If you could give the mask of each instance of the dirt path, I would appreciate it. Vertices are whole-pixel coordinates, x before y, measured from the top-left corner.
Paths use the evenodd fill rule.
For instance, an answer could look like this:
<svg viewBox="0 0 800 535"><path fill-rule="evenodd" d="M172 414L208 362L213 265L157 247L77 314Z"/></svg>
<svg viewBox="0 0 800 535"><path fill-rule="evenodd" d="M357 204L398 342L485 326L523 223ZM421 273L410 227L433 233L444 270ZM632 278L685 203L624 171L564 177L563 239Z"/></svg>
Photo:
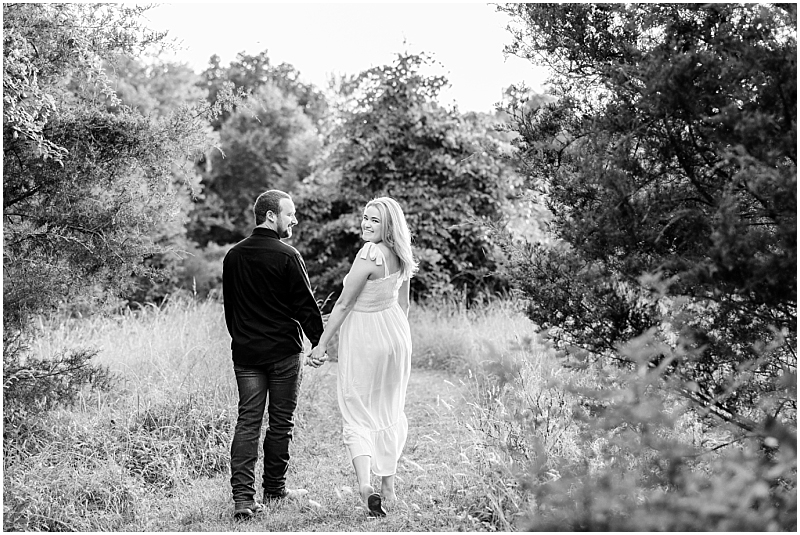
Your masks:
<svg viewBox="0 0 800 535"><path fill-rule="evenodd" d="M288 482L290 486L309 489L309 499L302 502L271 505L263 516L245 523L231 521L230 488L227 475L189 483L149 516L154 520L145 528L154 531L322 531L333 532L366 531L472 531L480 527L463 512L464 498L476 484L463 455L473 444L464 426L459 424L459 413L466 405L460 381L441 372L413 369L407 394L406 411L409 421L409 436L398 470L397 487L399 502L393 505L387 518L379 520L367 518L355 494L356 480L342 443L341 420L336 400L336 363L316 369L306 368L302 396L297 413L297 422ZM260 461L256 474L261 473Z"/></svg>

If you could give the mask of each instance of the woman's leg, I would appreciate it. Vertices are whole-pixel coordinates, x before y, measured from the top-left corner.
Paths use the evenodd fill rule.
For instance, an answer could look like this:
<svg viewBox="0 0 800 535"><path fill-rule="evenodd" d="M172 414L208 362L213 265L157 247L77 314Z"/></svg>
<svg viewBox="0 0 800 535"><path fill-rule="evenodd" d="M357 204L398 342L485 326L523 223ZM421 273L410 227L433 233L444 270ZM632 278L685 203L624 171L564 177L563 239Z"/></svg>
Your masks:
<svg viewBox="0 0 800 535"><path fill-rule="evenodd" d="M394 486L395 478L394 474L387 476L382 476L381 481L381 494L384 499L392 501L392 500L396 500L396 495Z"/></svg>
<svg viewBox="0 0 800 535"><path fill-rule="evenodd" d="M359 489L359 492L363 502L366 503L368 496L374 492L374 488L370 485L370 464L371 458L367 455L359 455L352 460L356 475Z"/></svg>

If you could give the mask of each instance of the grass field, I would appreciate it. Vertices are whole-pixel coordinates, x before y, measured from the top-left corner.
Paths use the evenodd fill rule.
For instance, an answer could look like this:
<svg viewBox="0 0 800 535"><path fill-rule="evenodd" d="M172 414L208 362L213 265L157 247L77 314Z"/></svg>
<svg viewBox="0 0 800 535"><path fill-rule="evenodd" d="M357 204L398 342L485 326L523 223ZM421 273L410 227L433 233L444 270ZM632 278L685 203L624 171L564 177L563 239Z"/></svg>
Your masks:
<svg viewBox="0 0 800 535"><path fill-rule="evenodd" d="M42 320L47 335L38 339L33 351L44 356L66 348L91 347L99 350L98 362L111 368L116 383L110 392L84 394L75 407L50 413L27 443L8 451L4 462L4 526L5 530L152 531L444 531L514 529L515 515L504 515L510 504L499 504L486 485L487 471L494 471L481 421L479 369L529 334L528 321L504 303L469 311L455 301L438 307L413 307L410 317L414 342L414 361L406 408L410 424L408 441L398 470L398 500L387 519L368 520L355 494L355 477L343 447L335 389L335 361L318 369L305 368L288 484L309 489L309 500L270 506L261 518L242 523L233 521L228 468L229 445L235 416L236 392L221 304L184 301L108 318ZM498 475L502 484L514 485L513 476L507 473Z"/></svg>
<svg viewBox="0 0 800 535"><path fill-rule="evenodd" d="M796 455L765 463L759 453L729 440L722 430L710 431L674 395L624 380L625 370L567 369L535 334L530 323L513 301L493 301L469 308L457 300L412 308L409 316L414 348L406 409L410 433L397 473L398 500L387 519L369 520L356 498L356 479L343 447L335 387L337 362L304 371L288 485L310 490L306 500L269 506L265 514L248 522L234 522L229 477L229 454L237 397L222 306L214 301L178 300L118 316L77 319L58 317L41 320L42 333L31 350L38 355L51 355L70 348L97 349L97 362L111 369L114 385L106 392L83 392L75 405L32 418L14 440L4 440L3 528L7 531L492 531L565 530L657 531L782 529L796 522Z"/></svg>

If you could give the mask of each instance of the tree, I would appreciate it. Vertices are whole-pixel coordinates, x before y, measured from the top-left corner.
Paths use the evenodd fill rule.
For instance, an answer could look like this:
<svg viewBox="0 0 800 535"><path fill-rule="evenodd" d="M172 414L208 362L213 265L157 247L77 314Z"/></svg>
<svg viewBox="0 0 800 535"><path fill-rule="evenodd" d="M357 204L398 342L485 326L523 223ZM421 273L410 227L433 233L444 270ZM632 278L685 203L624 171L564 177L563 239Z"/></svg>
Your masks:
<svg viewBox="0 0 800 535"><path fill-rule="evenodd" d="M113 63L107 63L105 67L108 76L115 81L114 88L120 104L128 106L146 116L167 117L183 106L192 103L199 103L207 100L206 91L200 87L202 78L187 64L161 60L157 57L146 60L129 56L118 57Z"/></svg>
<svg viewBox="0 0 800 535"><path fill-rule="evenodd" d="M529 184L543 194L554 216L550 231L563 242L557 247L530 246L519 250L510 271L530 300L529 315L538 326L552 329L564 347L581 347L593 354L633 365L633 359L617 351L620 344L646 332L676 353L655 352L649 356L651 369L680 378L681 391L702 414L712 414L766 440L776 424L793 426L796 421L796 7L791 5L687 4L515 4L502 7L518 25L508 51L551 67L554 103L533 109L513 108L518 147L526 162Z"/></svg>
<svg viewBox="0 0 800 535"><path fill-rule="evenodd" d="M447 82L443 77L422 75L420 71L431 60L420 55L399 55L393 64L370 69L342 84L341 91L347 97L322 166L316 171L297 209L306 222L298 231L298 246L303 248L307 257L317 259L309 264L309 275L328 293L341 281L359 241L360 211L369 199L382 195L392 196L402 205L410 226L421 268L411 285L416 298L439 295L466 288L468 296L501 288L504 282L495 275L494 247L484 223L499 218L516 175L503 157L512 149L502 134L494 132L494 124L488 117L471 114L465 116L436 104L437 93Z"/></svg>
<svg viewBox="0 0 800 535"><path fill-rule="evenodd" d="M203 247L208 241L223 244L235 242L245 237L253 222L251 210L253 202L260 192L274 187L292 190L310 171L310 163L320 146L318 130L327 113L327 100L313 85L302 82L296 69L285 63L273 67L265 51L253 56L241 52L228 67L221 66L218 56L212 56L208 68L202 73L199 85L208 91L208 102L217 103L220 88L231 83L237 92L248 96L246 103L235 109L226 110L211 124L220 137L218 150L210 151L201 162L204 192L189 225L189 236Z"/></svg>
<svg viewBox="0 0 800 535"><path fill-rule="evenodd" d="M523 485L536 494L537 514L531 529L616 530L796 529L796 9L794 5L732 4L512 4L500 8L512 16L513 43L506 50L551 68L552 103L522 102L508 109L528 182L554 215L548 228L555 240L550 244L506 245L512 259L508 272L529 300L528 316L541 328L547 329L564 354L566 365L596 368L603 378L594 388L580 389L575 414L586 444L604 444L598 468L562 460L557 482L535 467L547 454L538 455ZM718 441L713 448L674 432L677 416L700 420Z"/></svg>
<svg viewBox="0 0 800 535"><path fill-rule="evenodd" d="M228 67L220 66L220 59L216 54L210 58L208 68L202 73L199 85L208 92L208 99L211 104L217 101L220 88L225 84L232 83L236 89L251 94L264 85L271 85L280 89L284 94L293 96L304 113L311 119L318 128L327 115L328 105L324 95L315 87L300 80L300 73L292 64L282 63L277 66L272 66L266 50L252 56L241 51ZM228 117L228 113L222 113L218 120L213 122L215 129L219 129Z"/></svg>
<svg viewBox="0 0 800 535"><path fill-rule="evenodd" d="M88 365L88 358L64 358L65 366L55 373L51 364L22 359L27 338L32 335L31 317L88 296L95 298L115 297L132 283L131 274L142 275L150 271L141 260L160 249L152 243L151 233L179 211L171 189L174 162L184 160L192 164L193 154L205 146L205 129L210 108L184 105L166 117L147 117L120 103L103 68L121 56L132 56L163 36L151 34L139 23L145 8L106 4L4 4L3 227L4 400L11 401L25 384L63 373L69 374Z"/></svg>
<svg viewBox="0 0 800 535"><path fill-rule="evenodd" d="M311 162L321 145L317 130L302 110L293 96L287 95L275 86L268 84L259 87L247 102L225 120L219 132L219 150L211 151L203 177L206 199L213 197L219 201L219 212L206 210L194 225L194 233L199 242L212 241L219 243L237 242L245 237L254 223L252 209L256 197L263 191L275 188L291 192L311 171Z"/></svg>
<svg viewBox="0 0 800 535"><path fill-rule="evenodd" d="M186 225L195 206L194 199L202 198L203 194L199 171L195 166L186 165L185 154L176 154L180 159L171 163L172 181L162 183L162 194L172 197L176 202L175 216L151 228L150 240L161 252L149 253L144 259L144 266L149 269L147 274L136 277L133 286L122 296L130 303L161 302L165 297L181 289L196 290L196 281L185 273L186 258L190 255L202 254L188 238ZM198 87L199 76L186 64L160 61L157 57L147 61L132 57L122 57L106 67L109 77L115 79L115 91L119 101L109 109L117 113L120 106L126 106L145 116L160 120L166 119L190 102L199 105L207 100L204 91ZM207 122L203 127L210 143L218 141ZM152 273L158 271L158 277L153 277Z"/></svg>

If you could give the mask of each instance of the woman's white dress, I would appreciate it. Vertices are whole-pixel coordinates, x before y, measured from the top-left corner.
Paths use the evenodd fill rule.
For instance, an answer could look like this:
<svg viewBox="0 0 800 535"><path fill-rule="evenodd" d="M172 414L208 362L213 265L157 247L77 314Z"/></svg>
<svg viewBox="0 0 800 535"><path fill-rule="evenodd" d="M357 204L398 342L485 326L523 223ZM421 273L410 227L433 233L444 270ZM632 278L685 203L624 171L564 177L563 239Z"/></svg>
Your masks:
<svg viewBox="0 0 800 535"><path fill-rule="evenodd" d="M337 386L339 406L343 417L343 438L351 459L361 455L371 455L371 470L378 476L394 475L407 437L408 425L404 410L406 392L410 374L412 345L408 320L398 302L398 292L403 282L402 269L379 279L367 280L350 313L342 324L339 333L338 357L339 361ZM384 265L384 274L387 269L382 253L375 244L367 243L360 251L361 258L373 253L377 265Z"/></svg>

